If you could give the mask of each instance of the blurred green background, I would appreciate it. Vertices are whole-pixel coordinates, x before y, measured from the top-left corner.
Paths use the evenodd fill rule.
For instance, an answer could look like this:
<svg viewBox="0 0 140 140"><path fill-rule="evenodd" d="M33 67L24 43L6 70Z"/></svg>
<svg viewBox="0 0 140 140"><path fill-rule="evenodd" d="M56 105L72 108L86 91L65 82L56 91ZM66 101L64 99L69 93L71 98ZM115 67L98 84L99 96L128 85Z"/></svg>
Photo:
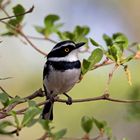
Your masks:
<svg viewBox="0 0 140 140"><path fill-rule="evenodd" d="M26 24L24 29L27 35L40 36L33 28L34 25L43 25L43 18L50 13L57 14L61 17L61 21L65 24L62 30L72 30L77 25L88 25L91 29L89 36L94 38L103 45L102 36L103 33L111 34L117 32L122 32L128 36L130 43L134 41L140 42L140 14L139 10L140 0L134 0L133 1L127 0L65 0L35 0L24 0L20 1L12 0L12 4L7 9L11 14L11 8L20 2L27 9L34 5L35 7L34 12L27 16L25 20ZM34 50L30 46L24 45L19 39L12 37L10 38L6 37L4 38L0 37L0 40L4 41L0 44L0 77L14 77L10 80L0 81L0 85L13 96L15 95L26 96L30 94L42 86L42 74L43 66L46 60L43 56ZM68 106L64 104L58 103L55 104L54 113L54 120L53 124L57 130L64 128L68 129L67 137L83 137L83 132L80 125L81 116L85 115L92 116L101 120L106 120L111 128L113 129L113 135L120 139L124 137L128 138L130 140L138 140L140 136L140 125L139 121L129 121L126 119L127 113L127 106L126 104L103 101L97 101L95 102L79 103ZM101 95L104 90L108 75L112 68L111 65L90 72L85 76L81 83L76 85L69 93L72 98L81 98L92 97ZM137 60L128 64L132 75L132 86L129 86L124 71L121 69L117 70L114 75L110 87L110 92L112 97L122 99L128 99L128 95L135 85L140 86L140 62ZM26 128L21 131L19 138L9 137L0 137L0 139L11 140L17 139L22 140L29 139L33 140L40 137L43 133L43 131L39 124L31 128ZM42 51L49 52L54 44L44 41L32 40ZM0 24L0 32L4 32L4 25ZM96 135L96 130L91 133L92 137ZM4 17L4 13L0 12L0 17ZM56 36L52 36L53 39L57 40ZM84 57L80 54L81 60ZM38 100L43 100L46 98Z"/></svg>

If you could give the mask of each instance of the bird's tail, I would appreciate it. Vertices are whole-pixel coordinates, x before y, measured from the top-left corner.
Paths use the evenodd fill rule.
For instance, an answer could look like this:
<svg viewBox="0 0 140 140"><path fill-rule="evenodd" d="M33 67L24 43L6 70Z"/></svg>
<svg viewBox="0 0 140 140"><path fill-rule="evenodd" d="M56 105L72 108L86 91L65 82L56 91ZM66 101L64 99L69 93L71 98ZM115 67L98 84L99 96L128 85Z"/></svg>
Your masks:
<svg viewBox="0 0 140 140"><path fill-rule="evenodd" d="M49 120L53 120L53 103L49 101L49 102L46 103L43 109L42 115L42 119Z"/></svg>

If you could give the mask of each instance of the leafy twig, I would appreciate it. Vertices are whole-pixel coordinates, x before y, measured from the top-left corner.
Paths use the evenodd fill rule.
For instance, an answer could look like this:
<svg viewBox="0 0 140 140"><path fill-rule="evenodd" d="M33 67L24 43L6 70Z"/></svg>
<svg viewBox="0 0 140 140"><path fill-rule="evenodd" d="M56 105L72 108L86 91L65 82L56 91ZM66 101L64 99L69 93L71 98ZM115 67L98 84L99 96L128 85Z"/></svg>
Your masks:
<svg viewBox="0 0 140 140"><path fill-rule="evenodd" d="M90 70L93 70L99 68L99 67L109 65L115 63L107 58L102 62L102 63L94 65L93 69Z"/></svg>
<svg viewBox="0 0 140 140"><path fill-rule="evenodd" d="M104 93L107 94L109 93L108 89L109 91L109 86L112 79L113 75L115 71L119 66L120 65L116 64L115 65L112 70L109 74L108 81L107 79L106 87Z"/></svg>
<svg viewBox="0 0 140 140"><path fill-rule="evenodd" d="M45 40L43 41L47 40L55 44L57 43L59 43L54 40L49 38L43 37L39 37L31 36L27 35L28 38L38 40Z"/></svg>
<svg viewBox="0 0 140 140"><path fill-rule="evenodd" d="M0 90L6 94L8 94L6 95L10 98L14 98L11 96L0 86Z"/></svg>
<svg viewBox="0 0 140 140"><path fill-rule="evenodd" d="M122 100L109 97L109 94L105 94L105 93L102 95L97 97L89 98L79 99L75 99L71 102L74 103L89 102L97 101L101 100L100 101L106 100L107 101L121 103L140 103L140 100ZM13 109L13 108L19 104L26 102L29 100L31 100L37 97L43 97L44 95L43 91L40 89L38 90L29 96L26 97L22 100L18 102L16 102L12 104L7 107L6 111L2 112L1 110L0 115L0 119L2 119L8 116L9 116L11 115L7 113ZM27 107L24 108L16 111L17 114L22 114L29 108ZM66 103L67 101L67 100L55 98L55 102ZM41 106L45 104L45 103L49 101L50 100L46 100L46 101L41 102L37 104L37 106Z"/></svg>
<svg viewBox="0 0 140 140"><path fill-rule="evenodd" d="M32 6L29 10L23 13L22 13L15 15L9 16L9 15L5 10L5 13L7 16L8 17L0 18L0 21L9 19L14 18L19 16L23 16L24 15L32 12L34 8L34 6ZM2 10L4 10L3 8Z"/></svg>
<svg viewBox="0 0 140 140"><path fill-rule="evenodd" d="M23 32L24 31L19 30L18 32L30 45L37 51L45 56L47 56L47 53L44 52L37 48L29 39Z"/></svg>
<svg viewBox="0 0 140 140"><path fill-rule="evenodd" d="M9 27L10 25L10 29L11 28L21 35L31 46L32 47L37 51L42 54L46 56L47 56L47 54L39 49L38 48L38 47L33 44L23 32L23 30L22 32L20 28L15 28L15 27L11 25L6 22L2 21L0 21L1 22L4 24L8 25Z"/></svg>
<svg viewBox="0 0 140 140"><path fill-rule="evenodd" d="M40 89L36 91L32 94L28 96L21 99L21 100L14 103L8 106L5 110L6 114L7 113L10 111L19 104L26 102L29 100L31 100L37 97L43 97L44 95L44 94L41 88Z"/></svg>

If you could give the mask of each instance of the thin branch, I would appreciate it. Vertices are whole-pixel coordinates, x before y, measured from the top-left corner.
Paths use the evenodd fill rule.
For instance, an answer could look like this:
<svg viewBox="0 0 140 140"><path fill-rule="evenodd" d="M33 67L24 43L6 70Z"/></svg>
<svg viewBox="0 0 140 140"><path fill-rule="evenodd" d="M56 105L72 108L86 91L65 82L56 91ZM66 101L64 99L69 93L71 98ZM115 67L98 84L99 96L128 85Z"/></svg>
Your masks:
<svg viewBox="0 0 140 140"><path fill-rule="evenodd" d="M94 65L94 67L90 70L93 70L99 68L99 67L109 65L115 63L107 58L102 62L102 63Z"/></svg>
<svg viewBox="0 0 140 140"><path fill-rule="evenodd" d="M140 103L140 100L122 100L109 97L109 94L104 94L102 95L97 97L89 98L79 99L75 99L71 102L74 103L89 102L97 101L101 100L99 101L105 101L105 100L107 101L119 103ZM16 105L26 102L28 100L24 100L22 101L8 106L8 108L6 112L0 112L0 119L2 119L8 116L10 116L10 114L8 114L8 111L12 110ZM44 94L43 91L39 90L38 90L31 95L24 98L22 99L26 99L27 98L31 100L37 97L41 97L45 95ZM17 110L16 113L19 114L23 114L28 108L29 107L25 107L25 108ZM56 102L65 103L68 101L63 99L58 99L56 96L55 101ZM38 107L43 105L47 103L48 102L50 101L48 100L41 102L37 104Z"/></svg>
<svg viewBox="0 0 140 140"><path fill-rule="evenodd" d="M0 7L0 9L4 12L8 19L9 16L8 12L4 9L6 8ZM0 18L0 20L1 20L1 19Z"/></svg>
<svg viewBox="0 0 140 140"><path fill-rule="evenodd" d="M30 45L37 51L45 56L47 56L47 53L44 52L37 48L29 39L23 32L24 31L19 30L18 32Z"/></svg>
<svg viewBox="0 0 140 140"><path fill-rule="evenodd" d="M11 3L11 0L7 0L4 4L3 1L0 6L0 9L5 9L5 7Z"/></svg>
<svg viewBox="0 0 140 140"><path fill-rule="evenodd" d="M16 106L22 103L24 103L28 101L29 100L31 100L37 97L43 97L44 95L44 94L41 88L40 89L36 91L32 94L26 97L25 97L18 101L8 106L5 110L5 112L8 112L15 108Z"/></svg>
<svg viewBox="0 0 140 140"><path fill-rule="evenodd" d="M37 46L34 45L23 32L23 30L22 32L20 28L16 28L13 26L4 21L1 21L0 22L2 22L2 23L7 25L18 33L20 34L18 35L21 35L31 46L32 47L37 51L42 54L46 56L47 56L47 54L39 49L38 50Z"/></svg>
<svg viewBox="0 0 140 140"><path fill-rule="evenodd" d="M0 90L6 94L8 94L6 95L10 98L14 98L7 93L9 92L6 92L0 85Z"/></svg>
<svg viewBox="0 0 140 140"><path fill-rule="evenodd" d="M115 71L119 66L120 65L115 64L115 65L112 70L109 74L109 77L107 83L109 85L112 79L113 75Z"/></svg>
<svg viewBox="0 0 140 140"><path fill-rule="evenodd" d="M124 103L140 103L140 100L123 100L111 98L110 99L109 94L104 94L101 96L91 98L79 99L75 99L71 102L74 103L88 102L92 101L105 100L113 102ZM56 102L59 102L66 103L67 100L59 99L57 99Z"/></svg>
<svg viewBox="0 0 140 140"><path fill-rule="evenodd" d="M112 79L114 73L119 66L120 65L116 64L115 65L109 74L108 79L106 85L106 87L104 91L105 95L107 93L109 93L109 86Z"/></svg>
<svg viewBox="0 0 140 140"><path fill-rule="evenodd" d="M14 18L19 16L23 16L24 15L32 12L34 8L34 7L33 5L30 9L23 13L18 14L10 16L9 16L7 12L5 11L5 13L7 16L8 17L0 18L0 21L9 19ZM3 10L4 12L4 9L2 9Z"/></svg>
<svg viewBox="0 0 140 140"><path fill-rule="evenodd" d="M8 23L2 20L0 20L1 23L2 21L2 23L7 25L18 33L20 34L18 35L21 35L33 48L40 53L46 56L47 56L47 54L39 49L37 49L39 48L35 46L28 38L23 32L21 29L21 26L15 27ZM26 14L32 12L32 11L34 7L30 8L27 12L23 13ZM10 16L6 17L9 18L9 17ZM13 17L13 16L12 15L12 17Z"/></svg>
<svg viewBox="0 0 140 140"><path fill-rule="evenodd" d="M98 100L102 101L106 100L107 101L121 103L140 103L140 100L123 100L111 98L110 99L109 94L104 94L101 96L91 98L77 99L72 100L72 103L76 103L87 102L100 101ZM16 111L17 114L21 114L27 110L29 108L27 107ZM59 98L55 99L55 102L66 103L67 101L68 100L61 99L57 99ZM50 101L48 100L41 102L37 104L38 107L43 105L47 103L48 102Z"/></svg>
<svg viewBox="0 0 140 140"><path fill-rule="evenodd" d="M48 132L46 132L43 134L44 135L37 139L38 140L46 140L47 137L48 139Z"/></svg>
<svg viewBox="0 0 140 140"><path fill-rule="evenodd" d="M14 77L7 77L3 78L0 78L0 80L5 80L13 78Z"/></svg>
<svg viewBox="0 0 140 140"><path fill-rule="evenodd" d="M57 42L56 41L46 37L39 37L31 36L27 35L28 38L38 40L42 40L46 41L47 40L55 44L59 43Z"/></svg>
<svg viewBox="0 0 140 140"><path fill-rule="evenodd" d="M97 137L89 139L92 140L98 140L103 136L99 135Z"/></svg>

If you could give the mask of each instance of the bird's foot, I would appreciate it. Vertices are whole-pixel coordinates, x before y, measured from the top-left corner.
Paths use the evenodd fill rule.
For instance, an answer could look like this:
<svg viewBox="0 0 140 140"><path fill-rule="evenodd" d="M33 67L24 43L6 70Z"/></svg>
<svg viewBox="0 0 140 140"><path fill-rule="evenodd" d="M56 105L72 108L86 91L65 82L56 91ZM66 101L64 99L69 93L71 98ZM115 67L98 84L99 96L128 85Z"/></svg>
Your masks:
<svg viewBox="0 0 140 140"><path fill-rule="evenodd" d="M71 105L72 103L72 98L70 97L68 97L68 100L66 102L67 105Z"/></svg>
<svg viewBox="0 0 140 140"><path fill-rule="evenodd" d="M68 99L66 102L67 105L71 105L72 103L72 98L65 93L63 93Z"/></svg>

